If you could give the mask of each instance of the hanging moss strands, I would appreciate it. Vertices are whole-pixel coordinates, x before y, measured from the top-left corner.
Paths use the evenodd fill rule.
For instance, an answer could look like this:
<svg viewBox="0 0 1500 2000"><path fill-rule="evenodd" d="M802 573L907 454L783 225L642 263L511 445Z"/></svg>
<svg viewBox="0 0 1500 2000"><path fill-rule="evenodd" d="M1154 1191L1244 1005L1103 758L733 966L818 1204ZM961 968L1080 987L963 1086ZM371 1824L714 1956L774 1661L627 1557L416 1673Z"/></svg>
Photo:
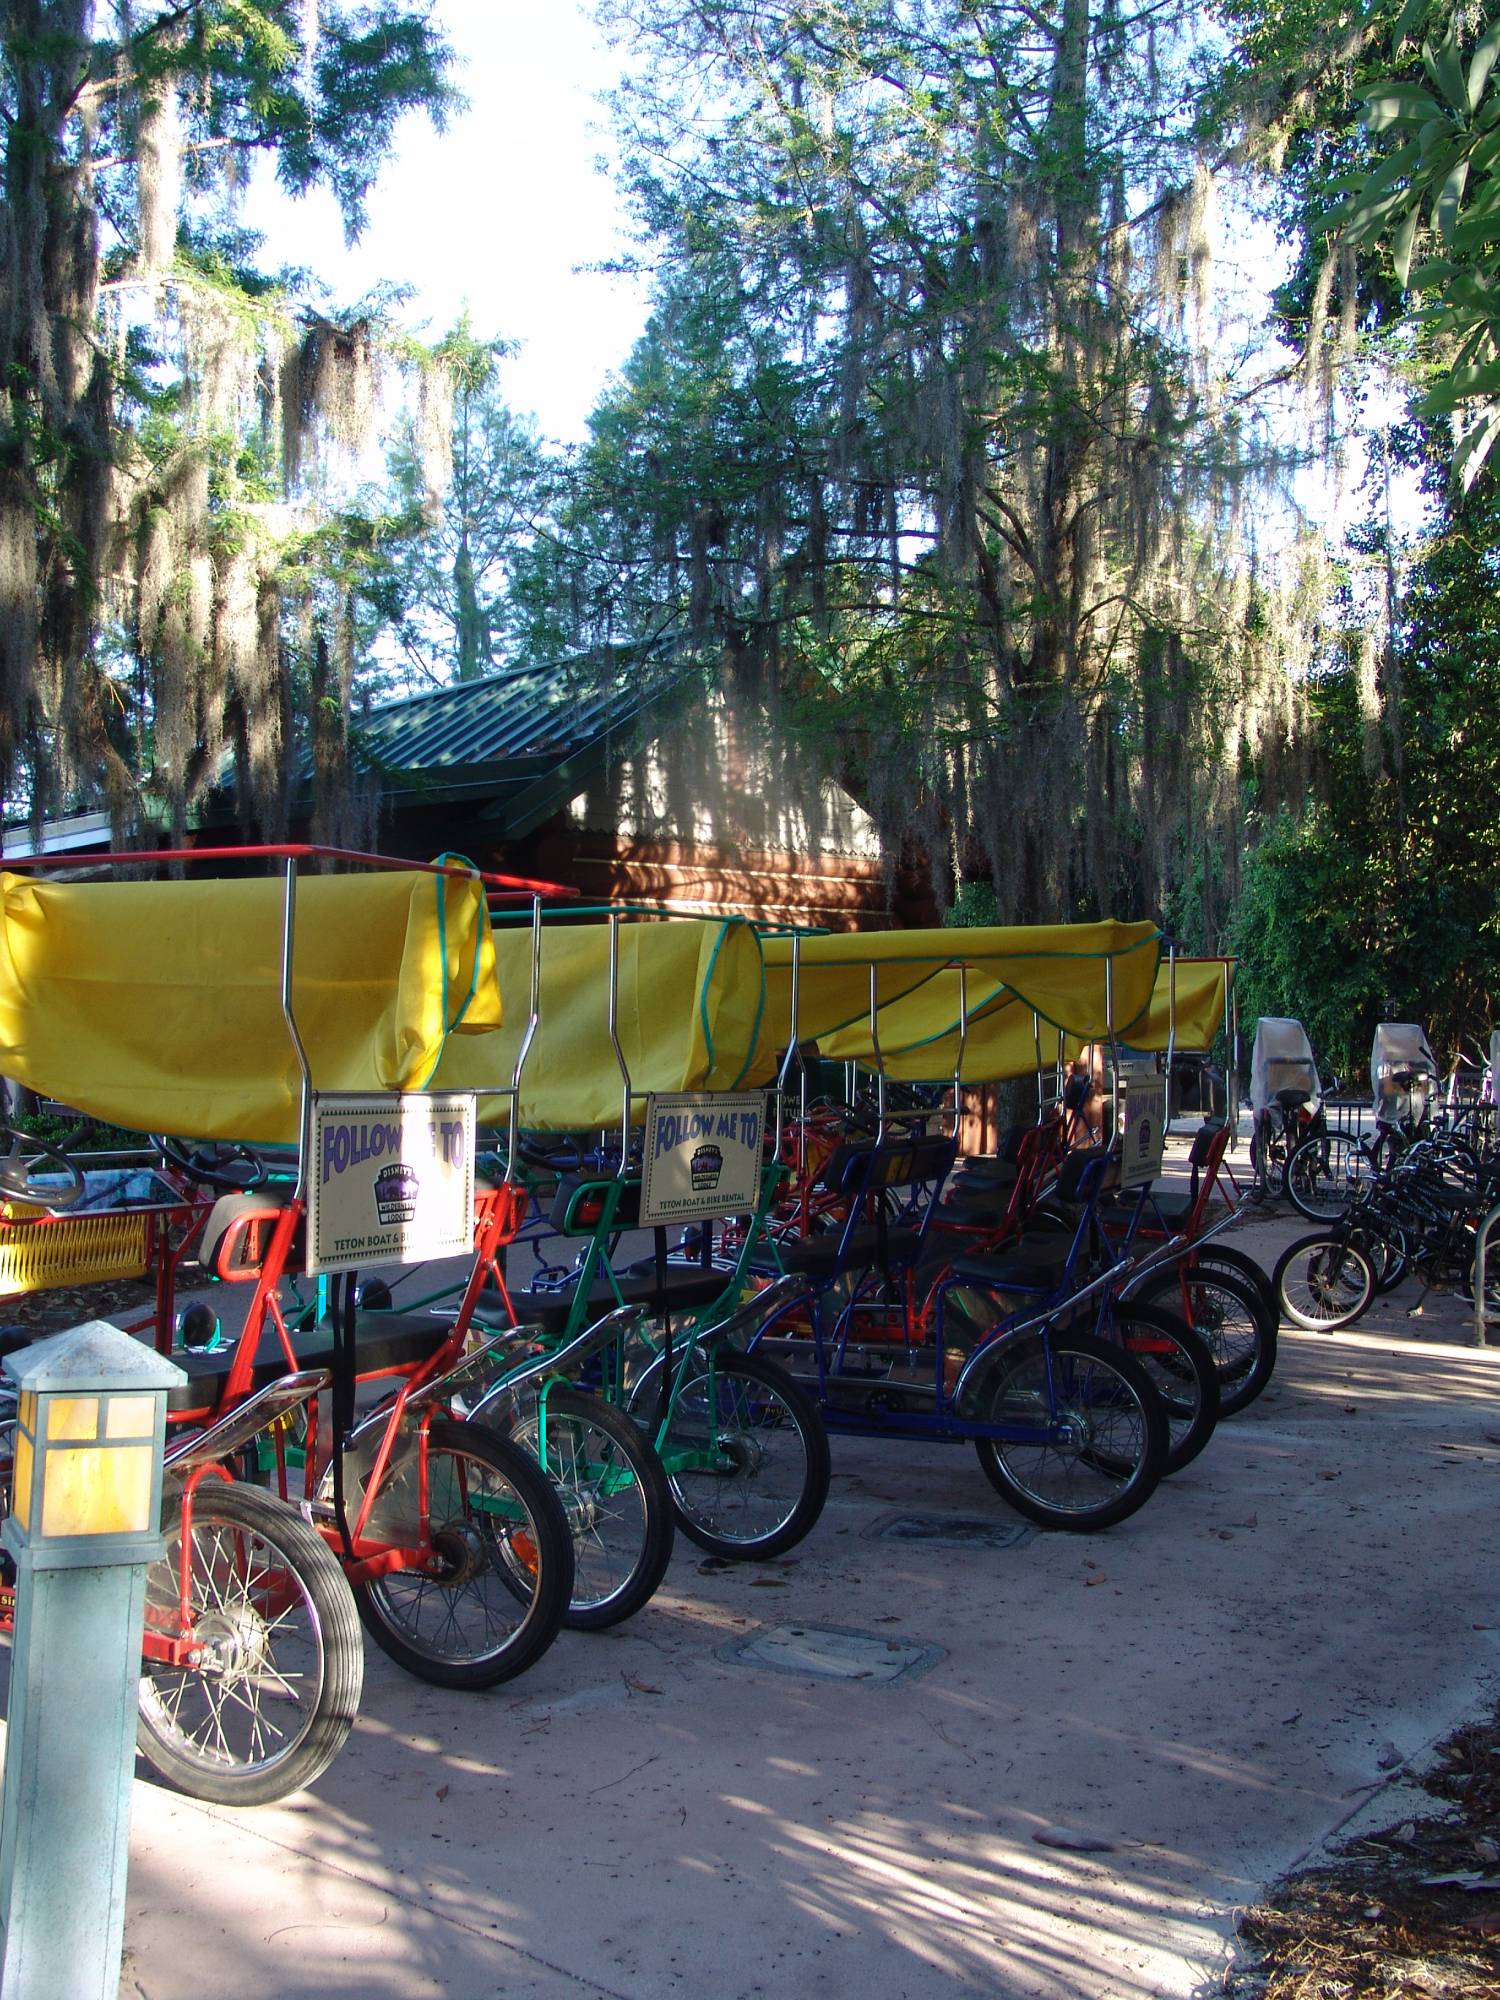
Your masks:
<svg viewBox="0 0 1500 2000"><path fill-rule="evenodd" d="M7 130L0 162L0 788L39 817L57 808L107 804L118 840L184 832L195 805L233 771L244 825L272 836L286 829L286 756L320 698L347 707L359 637L350 570L367 538L326 513L333 478L359 461L373 430L383 370L417 365L378 301L345 316L302 309L261 272L235 209L249 158L270 153L293 192L324 182L336 193L352 235L401 110L445 111L449 53L419 8L370 11L347 0L197 0L12 0L0 22L0 102ZM346 712L317 744L314 812L329 824L365 824L349 768Z"/></svg>
<svg viewBox="0 0 1500 2000"><path fill-rule="evenodd" d="M659 279L648 333L599 409L555 546L536 551L534 597L572 614L561 644L586 648L619 633L677 630L697 649L706 677L774 688L787 725L813 741L875 816L888 861L924 851L941 899L969 879L990 882L1000 922L1160 906L1186 878L1200 879L1210 928L1235 894L1247 794L1305 777L1306 705L1290 667L1308 658L1322 606L1298 551L1258 548L1254 517L1287 468L1258 415L1257 377L1285 370L1281 356L1239 366L1226 347L1217 248L1224 162L1192 128L1186 8L1127 13L1105 0L978 8L946 0L891 7L769 0L754 9L755 33L733 0L611 0L604 17L645 60L618 101L626 174Z"/></svg>

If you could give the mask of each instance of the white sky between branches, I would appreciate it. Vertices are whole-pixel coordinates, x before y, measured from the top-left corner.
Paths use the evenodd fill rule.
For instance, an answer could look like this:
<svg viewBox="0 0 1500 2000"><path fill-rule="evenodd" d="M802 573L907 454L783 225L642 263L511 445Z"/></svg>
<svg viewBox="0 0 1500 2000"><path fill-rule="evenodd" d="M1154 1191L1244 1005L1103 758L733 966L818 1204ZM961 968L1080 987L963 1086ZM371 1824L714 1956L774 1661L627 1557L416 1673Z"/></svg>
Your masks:
<svg viewBox="0 0 1500 2000"><path fill-rule="evenodd" d="M346 246L336 202L321 190L294 201L282 193L264 162L247 192L242 219L267 235L267 261L302 265L328 288L332 305L348 305L384 281L412 288L402 318L433 339L449 328L467 305L474 334L517 342L518 352L502 364L501 388L513 410L534 416L543 435L562 444L584 441L590 412L644 327L648 309L646 280L590 268L630 254L633 242L624 203L600 161L612 144L599 94L616 83L629 52L607 47L584 0L437 0L435 12L459 58L458 83L470 103L441 134L417 114L402 120L390 157L369 196L367 229L357 244ZM1215 345L1255 375L1278 357L1264 326L1270 292L1285 270L1286 251L1243 211L1229 220L1217 275ZM1353 480L1314 463L1292 481L1300 507L1333 537L1369 507ZM1269 502L1258 525L1263 554L1284 543L1296 530L1284 503ZM1286 394L1273 394L1259 414L1273 436L1289 438L1297 429ZM1395 506L1401 525L1413 526L1420 509L1405 479ZM1386 413L1367 409L1365 422L1377 430Z"/></svg>
<svg viewBox="0 0 1500 2000"><path fill-rule="evenodd" d="M544 435L563 442L583 441L589 412L645 325L645 283L586 269L630 250L628 219L610 179L595 167L611 143L597 93L615 82L621 55L607 48L579 0L440 0L435 13L461 61L457 81L470 104L439 134L424 117L408 116L398 128L395 146L368 199L368 226L357 244L346 247L337 204L321 190L293 202L262 166L247 195L242 219L267 237L266 261L302 265L329 286L333 302L347 305L383 281L414 288L402 317L434 338L449 328L467 303L474 334L517 341L520 351L502 366L502 389L512 409L535 416Z"/></svg>

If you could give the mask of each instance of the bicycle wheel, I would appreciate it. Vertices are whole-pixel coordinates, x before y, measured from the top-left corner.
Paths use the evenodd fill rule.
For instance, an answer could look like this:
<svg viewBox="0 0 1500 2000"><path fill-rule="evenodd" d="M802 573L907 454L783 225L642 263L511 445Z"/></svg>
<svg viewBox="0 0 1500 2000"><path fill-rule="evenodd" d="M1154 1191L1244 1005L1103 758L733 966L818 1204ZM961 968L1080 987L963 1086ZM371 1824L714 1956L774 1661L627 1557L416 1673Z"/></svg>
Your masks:
<svg viewBox="0 0 1500 2000"><path fill-rule="evenodd" d="M1264 1317L1274 1326L1279 1316L1278 1306L1268 1273L1249 1255L1214 1239L1202 1248L1190 1248L1186 1261L1191 1268L1224 1272L1249 1289L1263 1311Z"/></svg>
<svg viewBox="0 0 1500 2000"><path fill-rule="evenodd" d="M1236 1414L1263 1392L1275 1368L1278 1314L1266 1310L1259 1296L1234 1272L1201 1264L1164 1270L1148 1278L1130 1302L1156 1306L1175 1313L1207 1342L1219 1375L1221 1419Z"/></svg>
<svg viewBox="0 0 1500 2000"><path fill-rule="evenodd" d="M1408 1275L1411 1265L1411 1249L1405 1228L1401 1225L1382 1219L1377 1227L1356 1223L1351 1229L1351 1240L1370 1262L1376 1294L1382 1295L1396 1289Z"/></svg>
<svg viewBox="0 0 1500 2000"><path fill-rule="evenodd" d="M1249 1151L1252 1173L1265 1199L1277 1200L1284 1190L1287 1149L1285 1136L1281 1131L1269 1132L1264 1123L1258 1123L1252 1132Z"/></svg>
<svg viewBox="0 0 1500 2000"><path fill-rule="evenodd" d="M1161 1402L1168 1422L1169 1442L1164 1477L1180 1471L1201 1453L1212 1435L1219 1416L1221 1396L1216 1364L1206 1341L1175 1314L1156 1307L1127 1302L1113 1310L1113 1325L1126 1351L1143 1367Z"/></svg>
<svg viewBox="0 0 1500 2000"><path fill-rule="evenodd" d="M622 1622L650 1600L666 1572L672 1553L674 1529L671 1493L658 1455L627 1415L592 1394L554 1388L547 1397L545 1470L560 1493L572 1533L574 1561L573 1589L562 1623L571 1629L600 1630ZM532 1409L507 1433L511 1440L540 1461L542 1440L539 1414Z"/></svg>
<svg viewBox="0 0 1500 2000"><path fill-rule="evenodd" d="M726 1348L699 1351L673 1406L661 1454L680 1527L702 1549L728 1559L765 1559L796 1545L815 1524L826 1500L832 1470L827 1437L817 1406L784 1370L771 1361ZM646 1369L631 1393L630 1410L654 1435L663 1362L659 1358Z"/></svg>
<svg viewBox="0 0 1500 2000"><path fill-rule="evenodd" d="M557 1635L572 1589L573 1541L561 1499L532 1456L481 1424L439 1418L430 1427L426 1469L426 1508L422 1506L422 1466L415 1436L389 1467L376 1502L378 1520L406 1524L391 1537L415 1540L424 1527L435 1556L432 1568L397 1570L355 1588L355 1600L366 1628L380 1648L413 1674L435 1685L472 1689L501 1684L534 1663Z"/></svg>
<svg viewBox="0 0 1500 2000"><path fill-rule="evenodd" d="M1283 1314L1299 1326L1314 1331L1332 1331L1352 1324L1366 1312L1374 1292L1374 1277L1370 1262L1363 1252L1337 1235L1313 1235L1298 1240L1280 1257L1273 1277Z"/></svg>
<svg viewBox="0 0 1500 2000"><path fill-rule="evenodd" d="M995 1490L1020 1514L1044 1527L1089 1533L1118 1523L1141 1507L1160 1482L1169 1448L1168 1419L1144 1370L1131 1355L1090 1334L1067 1332L1000 1341L995 1359L978 1390L986 1421L1021 1433L1016 1438L975 1438L980 1465Z"/></svg>
<svg viewBox="0 0 1500 2000"><path fill-rule="evenodd" d="M164 1522L165 1552L146 1572L147 1631L181 1633L181 1593L186 1589L190 1639L203 1658L193 1667L144 1659L138 1697L138 1748L148 1763L174 1787L197 1798L238 1807L271 1803L311 1783L327 1768L347 1737L359 1708L364 1653L353 1600L338 1562L318 1533L287 1505L254 1488L211 1479L192 1496L190 1534L183 1544L181 1501L169 1502Z"/></svg>
<svg viewBox="0 0 1500 2000"><path fill-rule="evenodd" d="M1286 1190L1294 1207L1311 1221L1336 1221L1344 1215L1354 1197L1373 1172L1371 1161L1352 1133L1331 1132L1307 1138L1292 1155L1287 1167Z"/></svg>

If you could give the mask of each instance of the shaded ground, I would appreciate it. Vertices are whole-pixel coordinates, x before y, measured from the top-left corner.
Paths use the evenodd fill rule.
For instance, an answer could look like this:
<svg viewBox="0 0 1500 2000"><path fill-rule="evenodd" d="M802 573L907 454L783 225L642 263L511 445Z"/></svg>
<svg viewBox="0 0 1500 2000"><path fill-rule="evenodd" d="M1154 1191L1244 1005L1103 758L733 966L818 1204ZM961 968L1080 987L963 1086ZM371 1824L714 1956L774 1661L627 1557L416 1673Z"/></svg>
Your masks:
<svg viewBox="0 0 1500 2000"><path fill-rule="evenodd" d="M1356 1333L1329 1337L1287 1331L1274 1383L1138 1515L1104 1536L1030 1534L997 1502L968 1449L837 1438L830 1506L814 1533L782 1563L715 1568L681 1538L664 1590L641 1616L608 1635L568 1634L523 1679L474 1697L416 1683L372 1650L356 1735L314 1791L254 1813L207 1807L143 1782L135 1788L125 1996L140 2000L439 2000L763 2000L792 1991L809 2000L1194 2000L1210 1991L1303 2000L1467 2000L1500 1993L1483 1895L1397 1886L1396 1872L1493 1871L1467 1833L1426 1834L1442 1803L1395 1804L1392 1769L1494 1702L1500 1679L1500 1615L1490 1616L1500 1552L1500 1356L1471 1349L1461 1301L1434 1299L1414 1321L1412 1293L1392 1295ZM770 1670L741 1643L808 1624L940 1651L929 1671L887 1687ZM1455 1937L1402 1984L1363 1985L1325 1943L1286 1951L1230 1921L1251 1906L1296 1945L1339 1877L1372 1967L1399 1967L1416 1917L1433 1908ZM1321 1864L1330 1891L1262 1902L1262 1884L1300 1866L1312 1842L1390 1823L1397 1832ZM1304 1223L1260 1215L1235 1239L1268 1267ZM1471 1765L1448 1774L1493 1813L1492 1765L1467 1733ZM887 1524L914 1510L951 1532L947 1541L888 1539ZM994 1547L973 1537L987 1523L1013 1532ZM226 1318L248 1286L215 1293Z"/></svg>
<svg viewBox="0 0 1500 2000"><path fill-rule="evenodd" d="M154 1306L156 1285L133 1280L111 1283L52 1289L9 1299L0 1304L0 1324L28 1328L36 1337L65 1330L95 1318L133 1317Z"/></svg>
<svg viewBox="0 0 1500 2000"><path fill-rule="evenodd" d="M1441 1745L1433 1769L1418 1780L1422 1792L1446 1804L1446 1811L1415 1814L1341 1844L1329 1862L1291 1875L1238 1920L1248 1957L1228 1976L1225 1991L1243 2000L1491 2000L1500 1990L1500 1708L1482 1720L1458 1730Z"/></svg>

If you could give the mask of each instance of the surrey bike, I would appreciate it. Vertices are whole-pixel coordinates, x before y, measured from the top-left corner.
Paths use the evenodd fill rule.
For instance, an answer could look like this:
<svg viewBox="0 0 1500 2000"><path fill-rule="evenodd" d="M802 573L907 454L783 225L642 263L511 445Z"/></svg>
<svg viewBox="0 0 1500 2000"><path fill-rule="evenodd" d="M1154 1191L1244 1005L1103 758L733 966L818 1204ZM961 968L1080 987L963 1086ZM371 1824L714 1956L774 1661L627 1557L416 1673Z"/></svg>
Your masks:
<svg viewBox="0 0 1500 2000"><path fill-rule="evenodd" d="M573 1539L573 1583L562 1623L573 1630L603 1630L631 1616L653 1596L670 1562L673 1536L672 1502L664 1470L650 1442L621 1410L580 1384L580 1377L598 1372L598 1355L638 1336L642 1312L610 1306L599 1315L578 1315L560 1331L533 1310L522 1327L504 1260L523 1235L534 1248L543 1242L531 1213L535 1193L525 1178L499 1178L479 1185L473 1260L461 1291L447 1285L405 1303L410 1315L456 1302L453 1325L475 1339L494 1341L485 1380L454 1396L465 1412L518 1444L543 1467L563 1501ZM379 1279L361 1287L359 1303L364 1323L372 1328L394 1307L393 1286ZM561 1269L552 1274L559 1291L544 1302L549 1308L572 1296L578 1273Z"/></svg>
<svg viewBox="0 0 1500 2000"><path fill-rule="evenodd" d="M828 1446L815 1408L780 1369L744 1352L748 1328L765 1306L744 1298L749 1252L786 1177L765 1127L765 1091L726 1089L753 1073L763 1004L763 951L753 927L741 919L630 921L644 912L605 908L550 913L541 926L539 1023L523 1077L519 1113L531 1151L543 1135L615 1126L611 1164L595 1165L586 1155L547 1183L546 1224L563 1249L523 1286L497 1272L493 1299L559 1358L591 1348L583 1379L591 1391L635 1420L663 1466L677 1526L708 1551L730 1559L763 1557L791 1547L816 1521L828 1489ZM702 1260L687 1264L669 1250L667 1222L644 1204L642 1133L671 1130L678 1102L705 1116L744 1118L766 1139L752 1142L754 1184L731 1206L753 1212L749 1234L729 1272L713 1262L711 1226L701 1229ZM449 1050L441 1075L494 1075L508 1058L507 1028L498 1041ZM674 1220L711 1222L726 1206L713 1185L677 1204ZM519 983L523 939L502 926L496 936L503 985ZM622 1259L621 1238L643 1228L650 1253ZM508 1400L502 1380L480 1406L487 1419ZM589 1330L606 1324L612 1337L601 1343Z"/></svg>
<svg viewBox="0 0 1500 2000"><path fill-rule="evenodd" d="M271 1802L314 1781L337 1755L359 1710L364 1655L353 1600L335 1557L292 1507L254 1488L231 1482L220 1463L245 1453L270 1428L294 1418L331 1382L326 1371L299 1368L265 1384L229 1417L201 1429L173 1427L164 1456L162 1518L165 1550L147 1571L138 1724L140 1752L160 1776L197 1798L244 1806ZM36 1147L9 1130L10 1150L0 1168L0 1257L10 1290L44 1291L52 1284L100 1282L159 1232L161 1255L171 1256L164 1216L192 1219L170 1186L137 1169L135 1206L83 1207L115 1191L119 1173L90 1170L53 1146ZM0 1390L0 1481L8 1507L17 1404L9 1384ZM14 1575L6 1557L0 1588L0 1624L9 1631L15 1618ZM0 1355L17 1353L33 1338L23 1327L0 1332Z"/></svg>
<svg viewBox="0 0 1500 2000"><path fill-rule="evenodd" d="M342 1084L421 1084L466 1014L477 1032L496 1011L483 897L469 869L398 866L400 873L298 880L298 861L315 850L279 849L285 881L136 883L57 888L25 885L62 947L82 924L93 952L118 969L113 1008L94 1055L66 1094L83 1108L134 1126L164 1122L162 1104L190 1107L194 1132L280 1141L290 1128L300 1137L296 1180L220 1187L201 1227L201 1261L221 1280L255 1287L239 1340L178 1355L186 1380L169 1397L169 1426L203 1436L184 1490L187 1523L208 1480L223 1484L269 1399L296 1393L297 1429L274 1428L275 1479L338 1559L371 1636L404 1665L439 1684L484 1687L522 1670L551 1642L567 1602L573 1558L568 1524L556 1493L530 1457L490 1430L449 1413L453 1396L500 1371L494 1342L466 1355L463 1332L426 1317L359 1327L352 1270L332 1278L327 1315L312 1329L293 1329L278 1298L283 1276L307 1265L314 1058ZM134 1029L128 942L147 930L188 943L176 973L198 991L224 983L210 1041L185 1013L163 1077ZM181 1757L222 1767L223 1783L254 1788L257 1736L244 1755L183 1719L183 1703L171 1696L143 1705L144 1724ZM34 1001L67 971L65 947L56 966L32 962ZM41 1032L27 1082L62 1089L39 1071L55 1050ZM182 1151L189 1174L224 1177L196 1148ZM370 1386L383 1401L356 1423L357 1401ZM311 1396L327 1387L328 1423ZM382 947L394 962L378 973Z"/></svg>
<svg viewBox="0 0 1500 2000"><path fill-rule="evenodd" d="M942 1185L954 1160L959 1087L966 1082L1017 1073L1013 1063L1029 1057L1036 1011L1090 1039L1112 1034L1115 1001L1135 1016L1150 995L1160 937L1154 926L1107 924L1008 930L773 939L767 953L781 980L772 990L777 1035L786 1047L815 1032L826 1055L856 1058L875 1073L878 1100L891 1062L909 1060L899 1074L932 1077L947 1058L955 1084L945 1131L910 1134L888 1127L881 1108L875 1140L845 1142L821 1172L843 1215L841 1228L775 1252L805 1291L777 1302L756 1332L752 1353L773 1354L816 1399L830 1431L973 1442L986 1477L1020 1511L1043 1525L1089 1531L1124 1519L1148 1499L1167 1466L1168 1420L1150 1378L1133 1354L1090 1324L1131 1267L1128 1257L1059 1300L1052 1277L995 1268L998 1259L952 1256L931 1312L913 1312L934 1209L930 1201L893 1223L886 1197ZM1104 1168L1080 1155L1075 1174Z"/></svg>

